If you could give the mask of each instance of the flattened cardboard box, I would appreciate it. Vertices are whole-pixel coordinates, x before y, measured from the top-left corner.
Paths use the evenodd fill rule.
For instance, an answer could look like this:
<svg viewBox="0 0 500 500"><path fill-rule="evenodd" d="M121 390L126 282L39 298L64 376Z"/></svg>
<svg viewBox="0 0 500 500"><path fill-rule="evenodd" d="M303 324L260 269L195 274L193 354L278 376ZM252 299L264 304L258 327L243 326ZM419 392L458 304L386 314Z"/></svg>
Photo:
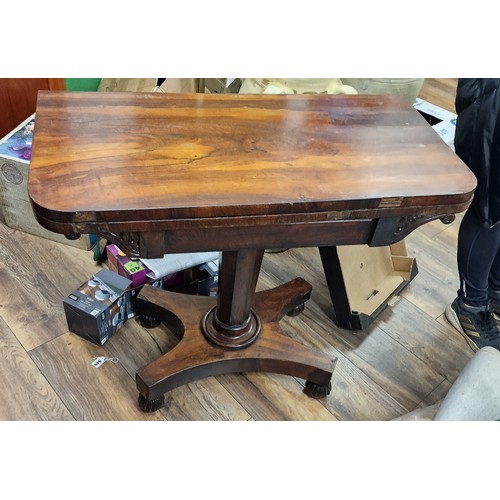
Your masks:
<svg viewBox="0 0 500 500"><path fill-rule="evenodd" d="M400 293L413 279L418 274L418 270L415 258L408 256L404 240L386 247L370 247L366 245L356 245L332 247L331 251L336 253L330 253L329 260L339 258L333 267L334 271L330 286L330 293L336 322L340 327L352 330L365 330L389 304L392 298Z"/></svg>
<svg viewBox="0 0 500 500"><path fill-rule="evenodd" d="M35 218L28 195L28 180L35 115L33 114L0 141L0 204L5 224L14 229L86 250L91 249L91 235L82 235L78 240L70 240L61 235L48 230L42 227Z"/></svg>

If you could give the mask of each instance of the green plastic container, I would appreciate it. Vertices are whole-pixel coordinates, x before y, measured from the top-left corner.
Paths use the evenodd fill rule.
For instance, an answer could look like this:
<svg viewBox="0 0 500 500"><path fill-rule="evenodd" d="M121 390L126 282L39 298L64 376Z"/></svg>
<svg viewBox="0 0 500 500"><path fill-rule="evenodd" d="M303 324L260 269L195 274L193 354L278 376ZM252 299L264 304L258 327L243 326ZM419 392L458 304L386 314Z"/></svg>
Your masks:
<svg viewBox="0 0 500 500"><path fill-rule="evenodd" d="M97 90L102 79L100 78L65 78L66 89L69 91L97 91Z"/></svg>

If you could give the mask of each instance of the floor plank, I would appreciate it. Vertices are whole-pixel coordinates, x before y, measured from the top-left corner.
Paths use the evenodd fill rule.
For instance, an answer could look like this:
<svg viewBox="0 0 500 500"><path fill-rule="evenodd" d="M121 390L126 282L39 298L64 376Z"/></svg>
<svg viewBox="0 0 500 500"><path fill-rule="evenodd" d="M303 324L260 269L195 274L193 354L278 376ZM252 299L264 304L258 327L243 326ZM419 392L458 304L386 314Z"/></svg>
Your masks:
<svg viewBox="0 0 500 500"><path fill-rule="evenodd" d="M165 407L160 411L165 415L168 420L205 420L243 421L250 420L251 416L239 403L220 383L217 377L210 377L180 387L170 392L167 397L167 401Z"/></svg>
<svg viewBox="0 0 500 500"><path fill-rule="evenodd" d="M221 383L250 415L252 420L257 421L283 421L288 420L287 414L280 408L279 399L274 398L268 399L264 393L243 374L229 374L217 377Z"/></svg>
<svg viewBox="0 0 500 500"><path fill-rule="evenodd" d="M395 307L386 309L379 317L378 326L397 342L440 375L452 383L472 356L472 350L466 348L466 342L460 334L447 323L442 325L405 298L402 298Z"/></svg>
<svg viewBox="0 0 500 500"><path fill-rule="evenodd" d="M309 397L302 392L302 387L295 378L278 374L250 372L245 375L259 390L268 399L285 415L286 420L300 420L317 421L336 420L333 414L325 408L323 402Z"/></svg>
<svg viewBox="0 0 500 500"><path fill-rule="evenodd" d="M73 420L73 417L49 383L38 369L2 318L0 316L0 379L2 383L2 389L0 393L0 420L20 420L24 421L41 420Z"/></svg>
<svg viewBox="0 0 500 500"><path fill-rule="evenodd" d="M384 421L393 419L410 411L395 400L389 392L377 384L357 366L353 364L351 360L343 356L339 356L332 382L332 390L324 405L338 420L347 421Z"/></svg>
<svg viewBox="0 0 500 500"><path fill-rule="evenodd" d="M159 412L149 414L141 412L137 405L137 394L134 381L125 370L118 359L116 363L109 361L96 368L92 366L92 361L97 357L103 355L101 348L69 332L32 350L30 355L40 370L55 389L61 399L77 420L164 420L163 415Z"/></svg>
<svg viewBox="0 0 500 500"><path fill-rule="evenodd" d="M0 270L1 283L0 292L0 302L2 306L2 317L24 348L29 350L63 333L67 328L66 322L62 312L61 302L63 298L59 291L54 287L46 273L38 267L36 261L24 247L17 245L15 239L3 230L0 225L0 258L3 264Z"/></svg>

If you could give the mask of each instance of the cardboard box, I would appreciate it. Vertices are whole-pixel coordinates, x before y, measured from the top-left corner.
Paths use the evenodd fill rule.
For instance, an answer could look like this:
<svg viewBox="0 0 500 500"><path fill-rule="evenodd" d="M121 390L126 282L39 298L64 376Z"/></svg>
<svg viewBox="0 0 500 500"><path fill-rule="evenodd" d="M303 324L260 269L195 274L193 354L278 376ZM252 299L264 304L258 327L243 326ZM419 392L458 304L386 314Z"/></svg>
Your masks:
<svg viewBox="0 0 500 500"><path fill-rule="evenodd" d="M404 240L387 247L369 247L365 245L358 245L331 247L325 247L320 249L322 261L324 266L333 306L335 321L340 327L352 330L365 330L389 304L395 295L399 294L406 285L411 282L418 272L416 261L407 254Z"/></svg>
<svg viewBox="0 0 500 500"><path fill-rule="evenodd" d="M98 92L144 92L187 93L195 92L196 88L194 78L168 78L164 79L152 78L103 78L98 88Z"/></svg>
<svg viewBox="0 0 500 500"><path fill-rule="evenodd" d="M113 244L108 244L106 247L108 266L110 270L132 281L132 287L138 287L155 280L151 278L147 274L151 271L138 259L132 259L122 252L119 247Z"/></svg>
<svg viewBox="0 0 500 500"><path fill-rule="evenodd" d="M208 262L199 266L198 291L198 295L211 296L217 296L218 286L219 261L214 261Z"/></svg>
<svg viewBox="0 0 500 500"><path fill-rule="evenodd" d="M42 227L35 218L28 195L28 180L35 115L33 114L0 141L0 205L5 224L10 227L31 234L87 250L91 248L94 242L92 235L82 235L78 240L70 240L60 234L52 232Z"/></svg>
<svg viewBox="0 0 500 500"><path fill-rule="evenodd" d="M239 90L242 84L242 80L238 78L205 78L205 88L206 92L211 93L238 93Z"/></svg>
<svg viewBox="0 0 500 500"><path fill-rule="evenodd" d="M181 270L166 276L162 277L162 288L165 290L173 290L177 287L182 286L185 282L185 274L186 270Z"/></svg>
<svg viewBox="0 0 500 500"><path fill-rule="evenodd" d="M175 272L157 279L148 275L150 272L149 268L140 260L132 260L122 252L118 246L110 243L106 246L108 269L131 280L133 288L140 287L148 283L166 290L170 290L178 286L182 286L185 282L184 270Z"/></svg>
<svg viewBox="0 0 500 500"><path fill-rule="evenodd" d="M184 279L182 284L171 288L172 291L189 294L205 296L217 296L218 284L219 262L217 259L200 265L194 266L184 271Z"/></svg>
<svg viewBox="0 0 500 500"><path fill-rule="evenodd" d="M417 98L413 104L413 105L428 122L445 143L454 151L454 141L456 126L456 121L457 115L451 112L430 103L419 98Z"/></svg>
<svg viewBox="0 0 500 500"><path fill-rule="evenodd" d="M135 316L131 287L132 281L106 269L100 271L65 298L63 303L69 330L87 340L102 346L129 318Z"/></svg>

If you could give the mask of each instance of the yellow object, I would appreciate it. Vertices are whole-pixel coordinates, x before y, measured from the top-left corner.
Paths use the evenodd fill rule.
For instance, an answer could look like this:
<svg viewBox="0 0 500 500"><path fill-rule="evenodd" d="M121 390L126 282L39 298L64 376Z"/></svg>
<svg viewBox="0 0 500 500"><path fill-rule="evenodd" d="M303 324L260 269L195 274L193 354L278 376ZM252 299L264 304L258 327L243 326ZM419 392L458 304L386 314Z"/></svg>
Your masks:
<svg viewBox="0 0 500 500"><path fill-rule="evenodd" d="M299 79L295 78L289 79L277 78L279 79L259 78L248 78L243 80L242 85L239 91L240 94L297 94L316 93L339 94L357 94L357 92L353 87L346 85L338 78L334 78L324 79L320 78L310 79Z"/></svg>
<svg viewBox="0 0 500 500"><path fill-rule="evenodd" d="M401 95L412 105L421 90L425 79L423 78L343 78L342 82L356 89L359 94L397 94Z"/></svg>

